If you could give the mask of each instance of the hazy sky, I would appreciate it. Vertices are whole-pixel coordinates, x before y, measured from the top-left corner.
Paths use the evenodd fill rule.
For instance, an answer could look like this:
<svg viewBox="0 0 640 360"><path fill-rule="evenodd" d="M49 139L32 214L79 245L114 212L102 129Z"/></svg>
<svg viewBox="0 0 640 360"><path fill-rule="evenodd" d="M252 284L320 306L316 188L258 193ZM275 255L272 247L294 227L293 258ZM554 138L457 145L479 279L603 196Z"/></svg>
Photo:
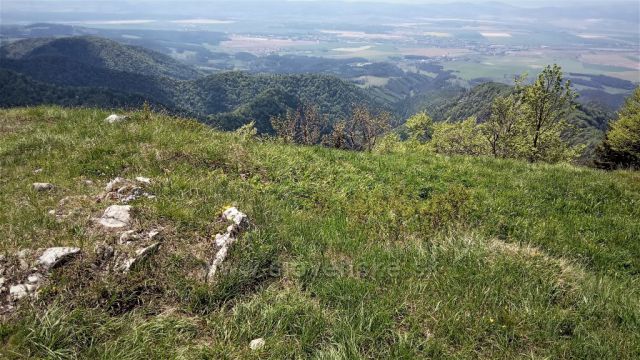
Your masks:
<svg viewBox="0 0 640 360"><path fill-rule="evenodd" d="M339 11L341 2L346 3L356 3L411 4L418 5L459 3L461 11L465 9L465 4L500 3L521 7L569 7L576 10L576 14L585 13L586 8L590 8L589 16L597 17L600 12L607 13L616 12L626 14L632 17L640 12L631 10L638 7L638 0L502 0L496 1L476 0L303 0L171 0L0 0L0 14L5 23L17 18L17 13L22 21L35 19L37 13L41 22L48 19L41 18L46 15L53 19L53 15L65 13L80 16L84 14L91 14L92 16L122 14L128 16L155 16L172 14L176 15L188 12L212 13L218 10L234 11L238 13L243 13L243 2L253 2L247 9L247 13L255 13L260 7L268 11L271 5L280 12L286 2L313 2L317 5L327 4L325 8ZM612 6L613 3L626 3L625 6ZM489 7L484 13L491 12L493 7ZM305 6L299 6L295 7L298 11ZM256 3L265 4L257 7Z"/></svg>
<svg viewBox="0 0 640 360"><path fill-rule="evenodd" d="M589 3L602 3L602 0L501 0L497 1L485 0L329 0L332 2L370 2L408 4L450 3L482 3L499 2L514 5L520 5L524 4L531 5L553 5L560 6L564 4ZM149 2L148 0L136 1L138 0L118 0L114 1L110 0L38 0L2 0L0 3L7 3L28 5L43 4L53 4L61 2L94 3L122 2L126 3ZM231 2L228 0L189 0L189 2L202 2L206 3L227 2ZM260 1L266 3L273 2L298 1L327 1L325 0L264 0ZM179 3L182 1L176 0L155 0L156 3ZM632 2L629 0L608 0L607 3L616 2ZM232 2L251 1L255 2L255 0L236 0Z"/></svg>

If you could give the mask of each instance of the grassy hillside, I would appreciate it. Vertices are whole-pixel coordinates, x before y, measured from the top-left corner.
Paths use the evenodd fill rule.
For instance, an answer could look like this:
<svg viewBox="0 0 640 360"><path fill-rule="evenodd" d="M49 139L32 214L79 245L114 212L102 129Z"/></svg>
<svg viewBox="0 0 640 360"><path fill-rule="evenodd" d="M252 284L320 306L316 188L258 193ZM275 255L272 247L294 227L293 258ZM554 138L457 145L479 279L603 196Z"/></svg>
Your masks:
<svg viewBox="0 0 640 360"><path fill-rule="evenodd" d="M605 172L563 165L535 165L482 158L446 157L423 153L375 154L286 145L268 140L251 140L240 134L220 133L195 122L137 113L124 123L106 124L104 111L42 108L0 110L0 251L9 256L18 250L60 246L79 246L83 254L53 272L35 300L21 302L16 313L5 315L0 326L0 355L4 358L276 358L409 358L413 357L500 358L637 358L640 353L640 175L632 172ZM114 200L94 201L109 181L116 177L149 176L154 199L142 198L132 202L132 229L162 228L160 251L129 273L98 272L94 246L104 241L115 246L122 231L104 231L94 221ZM232 248L219 277L209 286L197 278L204 259L211 257L213 237L225 225L219 222L220 213L232 204L248 214L251 225ZM62 202L69 214L58 221L48 213ZM55 189L36 193L30 184L51 181ZM266 346L252 352L249 341L264 337Z"/></svg>

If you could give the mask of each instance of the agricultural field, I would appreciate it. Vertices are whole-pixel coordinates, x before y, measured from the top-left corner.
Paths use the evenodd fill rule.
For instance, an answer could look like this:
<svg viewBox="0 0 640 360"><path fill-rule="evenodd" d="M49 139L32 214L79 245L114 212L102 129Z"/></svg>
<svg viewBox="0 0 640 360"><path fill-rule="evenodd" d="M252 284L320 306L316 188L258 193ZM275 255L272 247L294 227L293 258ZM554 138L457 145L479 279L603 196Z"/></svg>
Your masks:
<svg viewBox="0 0 640 360"><path fill-rule="evenodd" d="M499 55L473 55L442 63L446 69L456 71L457 75L465 79L484 78L495 80L512 80L515 75L525 72L535 74L547 64L554 63L561 65L566 72L600 75L605 75L633 82L640 82L640 63L631 52L609 53L598 51L579 52L573 51L561 51L540 49L534 50L508 53Z"/></svg>

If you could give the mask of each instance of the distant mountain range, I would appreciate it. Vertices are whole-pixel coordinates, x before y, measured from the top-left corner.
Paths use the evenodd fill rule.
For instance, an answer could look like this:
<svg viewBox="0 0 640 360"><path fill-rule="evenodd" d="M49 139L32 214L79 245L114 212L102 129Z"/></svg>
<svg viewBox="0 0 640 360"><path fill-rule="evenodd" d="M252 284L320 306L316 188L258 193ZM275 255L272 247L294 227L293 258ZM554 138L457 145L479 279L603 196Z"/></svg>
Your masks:
<svg viewBox="0 0 640 360"><path fill-rule="evenodd" d="M256 121L258 129L263 132L271 132L270 117L282 114L289 107L297 107L302 103L313 103L332 120L347 116L355 103L384 108L387 104L380 104L364 91L353 84L328 75L293 74L289 75L251 75L239 72L227 72L208 76L191 67L160 53L139 47L124 45L114 41L90 36L64 38L28 39L11 43L0 49L0 69L4 69L2 77L21 78L20 82L4 82L3 93L12 95L3 97L2 106L48 103L70 104L63 96L51 96L51 92L55 91L80 97L89 90L101 93L100 101L94 99L88 103L97 106L136 106L144 99L171 112L192 116L226 129L232 129L252 120ZM28 97L30 85L34 90ZM84 102L75 99L74 104Z"/></svg>

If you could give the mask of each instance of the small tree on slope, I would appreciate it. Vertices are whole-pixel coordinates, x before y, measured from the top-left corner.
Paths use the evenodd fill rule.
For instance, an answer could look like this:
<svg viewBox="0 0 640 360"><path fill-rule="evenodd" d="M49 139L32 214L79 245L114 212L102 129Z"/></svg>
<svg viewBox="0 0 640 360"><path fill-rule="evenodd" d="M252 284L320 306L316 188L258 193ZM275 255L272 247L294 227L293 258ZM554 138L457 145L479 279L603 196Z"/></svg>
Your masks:
<svg viewBox="0 0 640 360"><path fill-rule="evenodd" d="M603 143L597 148L596 153L597 156L596 165L602 168L612 169L615 168L629 168L640 169L640 86L634 92L626 101L619 113L617 120L611 124Z"/></svg>
<svg viewBox="0 0 640 360"><path fill-rule="evenodd" d="M570 129L565 118L575 109L574 100L577 94L572 90L570 81L564 81L561 68L557 64L545 68L538 76L534 84L522 86L523 78L516 80L516 92L523 106L523 115L526 140L518 150L531 162L538 161L555 162L569 160L576 156L576 149L571 148L562 138L563 134Z"/></svg>

